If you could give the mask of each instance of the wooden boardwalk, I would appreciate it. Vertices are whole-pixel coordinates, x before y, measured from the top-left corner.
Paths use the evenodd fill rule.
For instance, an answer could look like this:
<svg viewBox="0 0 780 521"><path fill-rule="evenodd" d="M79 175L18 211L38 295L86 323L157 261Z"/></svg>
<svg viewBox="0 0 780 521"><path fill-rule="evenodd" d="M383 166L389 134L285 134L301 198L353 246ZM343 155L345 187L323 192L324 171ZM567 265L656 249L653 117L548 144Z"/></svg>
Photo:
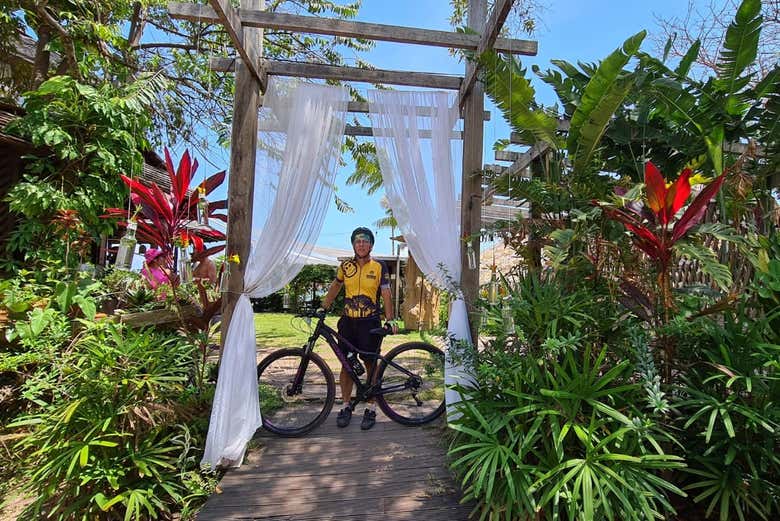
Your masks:
<svg viewBox="0 0 780 521"><path fill-rule="evenodd" d="M406 427L388 420L378 409L376 426L368 431L360 431L363 408L361 404L347 428L340 429L335 426L336 406L325 424L303 438L279 438L260 432L254 441L247 460L241 468L227 472L220 484L221 493L211 496L198 516L198 521L239 520L306 521L344 520L385 520L458 521L468 519L469 506L459 504L460 492L444 463L446 448L441 436L445 428L442 420L426 427Z"/></svg>

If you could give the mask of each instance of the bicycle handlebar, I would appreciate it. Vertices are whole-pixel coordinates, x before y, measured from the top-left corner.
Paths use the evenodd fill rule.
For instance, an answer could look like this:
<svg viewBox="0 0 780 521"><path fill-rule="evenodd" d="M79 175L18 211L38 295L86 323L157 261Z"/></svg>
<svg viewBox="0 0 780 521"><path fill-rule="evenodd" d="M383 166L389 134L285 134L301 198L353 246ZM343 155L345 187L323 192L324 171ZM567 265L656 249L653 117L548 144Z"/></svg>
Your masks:
<svg viewBox="0 0 780 521"><path fill-rule="evenodd" d="M307 310L299 313L294 316L301 318L312 318L323 319L327 316L327 312L323 310ZM385 325L379 328L373 328L368 332L373 335L386 336L392 334L392 328L387 322Z"/></svg>

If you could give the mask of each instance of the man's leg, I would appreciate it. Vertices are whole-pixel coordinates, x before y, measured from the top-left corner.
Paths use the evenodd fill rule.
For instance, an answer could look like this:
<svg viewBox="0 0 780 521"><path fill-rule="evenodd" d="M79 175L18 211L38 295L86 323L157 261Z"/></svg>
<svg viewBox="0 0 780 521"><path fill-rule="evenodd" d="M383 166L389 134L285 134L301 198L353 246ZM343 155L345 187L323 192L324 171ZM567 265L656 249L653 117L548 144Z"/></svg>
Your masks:
<svg viewBox="0 0 780 521"><path fill-rule="evenodd" d="M353 381L350 376L346 369L342 367L340 372L339 379L342 400L345 405L348 405L351 398L352 391L353 385Z"/></svg>

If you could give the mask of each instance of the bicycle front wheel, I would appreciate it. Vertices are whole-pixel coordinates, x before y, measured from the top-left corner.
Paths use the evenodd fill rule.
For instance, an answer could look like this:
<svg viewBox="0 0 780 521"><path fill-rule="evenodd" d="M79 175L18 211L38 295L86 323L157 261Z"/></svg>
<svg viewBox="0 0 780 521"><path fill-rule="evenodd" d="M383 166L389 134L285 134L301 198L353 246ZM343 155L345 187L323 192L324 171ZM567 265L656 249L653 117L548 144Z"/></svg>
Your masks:
<svg viewBox="0 0 780 521"><path fill-rule="evenodd" d="M407 425L420 425L438 418L445 410L444 352L428 343L413 342L400 345L390 351L380 366L377 379L381 386L381 393L377 398L378 404L387 417L395 421Z"/></svg>
<svg viewBox="0 0 780 521"><path fill-rule="evenodd" d="M272 353L260 362L257 369L261 412L263 427L269 431L282 436L300 436L314 429L326 419L332 408L335 400L335 385L333 373L321 357L314 353L306 355L304 349L283 349ZM296 376L300 371L304 372L299 385L295 386Z"/></svg>

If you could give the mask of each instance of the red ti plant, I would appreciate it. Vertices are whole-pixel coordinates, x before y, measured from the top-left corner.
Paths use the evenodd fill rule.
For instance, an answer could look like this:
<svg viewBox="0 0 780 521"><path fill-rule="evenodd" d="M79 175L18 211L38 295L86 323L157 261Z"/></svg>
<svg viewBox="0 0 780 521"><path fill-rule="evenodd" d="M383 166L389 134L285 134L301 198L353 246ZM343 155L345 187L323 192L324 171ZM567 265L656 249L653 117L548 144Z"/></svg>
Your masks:
<svg viewBox="0 0 780 521"><path fill-rule="evenodd" d="M657 282L662 295L663 323L669 322L669 313L673 306L671 295L670 264L673 258L673 248L677 242L686 237L691 228L700 222L706 211L708 204L718 192L725 178L725 172L712 181L693 199L680 217L676 218L677 213L684 207L691 193L690 177L691 173L690 169L685 169L676 181L667 186L663 176L654 164L648 162L645 166L645 180L646 196L644 205L640 202L630 202L623 208L617 208L598 203L608 217L623 224L631 234L634 245L645 254L655 264L657 272ZM639 309L646 309L651 306L650 302L634 285L624 282L622 286L627 298L636 301ZM661 339L666 360L665 377L668 382L671 377L671 362L674 356L674 346L666 339Z"/></svg>
<svg viewBox="0 0 780 521"><path fill-rule="evenodd" d="M174 244L185 244L192 242L196 251L210 255L224 249L224 245L218 246L205 250L204 239L219 241L226 239L223 233L208 226L196 225L198 197L197 191L189 189L198 167L198 160L191 160L189 152L185 151L175 170L167 147L164 152L166 167L170 179L171 193L166 193L155 183L148 183L122 175L122 179L131 190L132 209L112 208L107 209L105 217L121 217L120 225L126 225L131 216L137 212L137 236L140 242L147 242L167 252L171 252ZM207 196L224 181L226 172L222 171L208 177L201 185ZM226 200L208 203L209 217L226 222L228 217L217 212L226 208Z"/></svg>

